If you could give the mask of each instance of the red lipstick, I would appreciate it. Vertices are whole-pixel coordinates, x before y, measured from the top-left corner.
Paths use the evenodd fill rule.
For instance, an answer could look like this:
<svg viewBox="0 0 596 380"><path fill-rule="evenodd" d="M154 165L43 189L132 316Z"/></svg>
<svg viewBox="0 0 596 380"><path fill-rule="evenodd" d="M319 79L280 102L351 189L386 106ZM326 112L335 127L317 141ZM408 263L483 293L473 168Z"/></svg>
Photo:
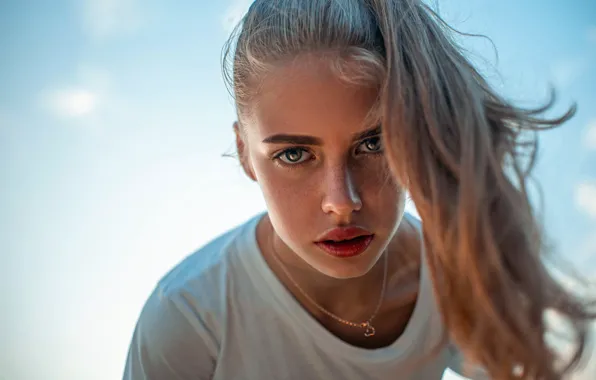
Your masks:
<svg viewBox="0 0 596 380"><path fill-rule="evenodd" d="M329 254L336 257L345 258L357 256L365 251L373 240L374 236L372 233L362 228L349 226L351 227L339 227L331 229L319 237L315 244L324 251Z"/></svg>

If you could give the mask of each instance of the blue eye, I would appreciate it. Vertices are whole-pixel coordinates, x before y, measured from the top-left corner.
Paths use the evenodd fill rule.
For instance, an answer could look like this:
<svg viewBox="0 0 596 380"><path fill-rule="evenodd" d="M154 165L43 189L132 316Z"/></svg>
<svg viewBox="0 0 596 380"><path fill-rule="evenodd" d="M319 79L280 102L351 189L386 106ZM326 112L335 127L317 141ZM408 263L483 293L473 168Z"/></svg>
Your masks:
<svg viewBox="0 0 596 380"><path fill-rule="evenodd" d="M290 148L285 150L278 154L275 158L281 160L284 164L292 165L299 164L311 158L313 155L304 149L300 148Z"/></svg>
<svg viewBox="0 0 596 380"><path fill-rule="evenodd" d="M367 139L361 142L357 149L357 153L377 153L382 152L383 148L381 138L380 136L375 136Z"/></svg>

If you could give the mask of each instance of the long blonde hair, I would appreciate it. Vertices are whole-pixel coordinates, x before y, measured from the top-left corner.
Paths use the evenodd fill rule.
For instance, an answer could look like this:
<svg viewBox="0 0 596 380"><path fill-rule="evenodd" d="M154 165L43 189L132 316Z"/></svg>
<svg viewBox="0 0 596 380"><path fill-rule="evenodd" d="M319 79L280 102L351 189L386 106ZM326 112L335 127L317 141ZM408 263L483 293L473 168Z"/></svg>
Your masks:
<svg viewBox="0 0 596 380"><path fill-rule="evenodd" d="M224 57L224 73L234 95L240 121L249 116L251 103L260 90L259 83L270 68L303 54L328 54L331 67L343 78L351 82L373 82L379 86L379 105L387 157L395 178L408 189L421 217L433 285L448 334L469 361L483 366L494 379L559 379L576 365L586 350L589 324L596 316L591 304L566 290L547 269L543 260L546 246L539 222L531 206L527 186L536 156L537 142L533 132L560 125L575 114L573 107L561 117L551 120L540 116L552 106L555 95L543 108L528 110L517 107L497 94L463 54L453 38L453 31L428 5L416 0L256 0L226 45ZM545 338L548 327L543 315L553 309L569 323L575 350L565 366L560 366L560 354Z"/></svg>

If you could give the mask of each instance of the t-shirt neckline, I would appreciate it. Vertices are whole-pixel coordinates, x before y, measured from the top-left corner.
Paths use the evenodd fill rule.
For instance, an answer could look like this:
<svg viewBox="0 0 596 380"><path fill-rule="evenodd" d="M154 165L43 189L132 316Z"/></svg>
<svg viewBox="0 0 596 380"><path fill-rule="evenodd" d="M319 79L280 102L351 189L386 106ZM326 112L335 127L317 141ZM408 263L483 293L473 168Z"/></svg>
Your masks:
<svg viewBox="0 0 596 380"><path fill-rule="evenodd" d="M245 240L242 246L246 248L246 252L241 252L240 256L247 259L247 264L251 266L251 270L257 271L255 279L264 283L258 288L267 291L271 291L282 311L305 329L319 345L329 352L333 352L353 360L373 361L377 363L387 362L395 365L395 360L406 357L410 350L414 346L418 336L428 320L431 308L429 304L432 298L432 290L428 276L424 251L423 239L421 239L421 253L420 286L415 306L411 316L402 334L391 344L385 347L374 349L361 348L350 344L342 340L323 327L312 315L308 313L280 281L271 269L262 254L256 238L256 228L259 222L267 213L261 213L248 222L242 236ZM405 217L414 218L406 214Z"/></svg>

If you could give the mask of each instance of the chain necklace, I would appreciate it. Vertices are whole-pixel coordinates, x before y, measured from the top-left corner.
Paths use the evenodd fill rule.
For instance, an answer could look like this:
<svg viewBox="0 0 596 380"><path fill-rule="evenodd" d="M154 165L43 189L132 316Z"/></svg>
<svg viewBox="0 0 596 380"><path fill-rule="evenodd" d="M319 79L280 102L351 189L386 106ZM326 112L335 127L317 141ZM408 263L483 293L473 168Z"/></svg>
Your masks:
<svg viewBox="0 0 596 380"><path fill-rule="evenodd" d="M384 258L384 273L381 293L378 302L374 311L370 317L366 321L358 323L343 319L330 312L321 306L302 289L290 274L278 255L273 243L273 239L272 237L271 244L273 252L273 256L285 274L304 297L322 312L328 316L341 323L349 326L364 329L364 337L371 337L375 335L376 330L372 325L372 321L376 316L380 308L385 295L388 266L388 255L385 251Z"/></svg>

